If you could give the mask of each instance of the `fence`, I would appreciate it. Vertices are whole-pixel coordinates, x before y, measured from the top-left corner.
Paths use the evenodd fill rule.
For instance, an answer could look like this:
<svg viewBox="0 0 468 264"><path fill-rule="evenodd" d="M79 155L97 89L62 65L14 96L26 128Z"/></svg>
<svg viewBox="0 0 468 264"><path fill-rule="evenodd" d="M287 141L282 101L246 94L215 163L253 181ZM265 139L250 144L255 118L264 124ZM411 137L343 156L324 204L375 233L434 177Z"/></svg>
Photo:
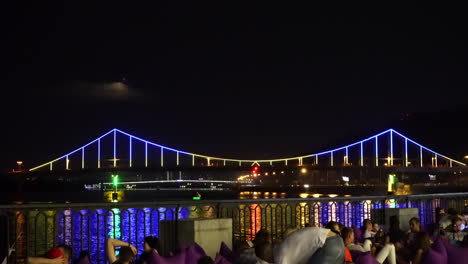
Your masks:
<svg viewBox="0 0 468 264"><path fill-rule="evenodd" d="M0 236L4 243L15 249L9 258L9 263L25 263L26 257L44 254L47 249L59 244L66 244L72 246L75 258L83 250L89 250L93 263L105 263L105 238L110 237L118 238L137 246L140 253L143 249L144 237L148 235L158 235L161 220L174 223L179 219L233 218L233 236L235 240L253 239L256 232L263 228L270 232L273 240L281 239L287 229L303 227L308 224L322 225L329 221L336 221L348 226L361 226L363 219L371 218L375 221L382 222L384 210L375 210L389 207L410 208L419 208L419 215L423 225L435 221L435 207L454 208L460 211L468 204L468 193L456 193L454 194L442 194L399 196L373 196L295 199L230 200L224 201L195 201L131 203L36 204L0 206L0 222L4 225L0 230L5 230L6 234ZM176 240L162 244L162 252L168 252L176 248ZM176 225L163 225L172 228L169 232L177 232Z"/></svg>

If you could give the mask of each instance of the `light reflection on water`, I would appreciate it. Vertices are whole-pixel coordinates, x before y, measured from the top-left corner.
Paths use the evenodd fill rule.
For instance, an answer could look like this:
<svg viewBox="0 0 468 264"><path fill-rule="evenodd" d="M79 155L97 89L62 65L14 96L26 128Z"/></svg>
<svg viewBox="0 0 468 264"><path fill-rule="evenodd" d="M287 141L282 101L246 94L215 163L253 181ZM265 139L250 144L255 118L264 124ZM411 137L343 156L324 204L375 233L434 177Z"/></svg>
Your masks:
<svg viewBox="0 0 468 264"><path fill-rule="evenodd" d="M234 204L228 208L217 208L215 204L183 207L129 208L121 208L99 209L66 210L56 211L29 211L27 219L30 228L26 229L24 223L16 228L28 234L23 240L27 239L28 255L37 255L42 254L49 248L57 244L65 244L72 245L75 257L83 250L89 250L93 263L104 263L105 239L109 237L120 239L135 245L142 253L144 237L150 235L159 235L160 222L164 220L174 220L177 214L177 219L189 219L225 217L232 217L234 236L240 239L253 239L255 233L264 228L270 231L274 239L280 238L287 229L313 224L321 226L330 221L337 221L347 226L361 226L363 219L372 217L372 209L380 209L384 207L406 207L406 203L394 200L380 201L334 201L320 202L312 200L295 203L278 202L272 203L259 199L257 203ZM409 202L408 207L416 207L420 209L420 216L423 223L429 223L433 217L433 209L441 204L439 199L426 202Z"/></svg>

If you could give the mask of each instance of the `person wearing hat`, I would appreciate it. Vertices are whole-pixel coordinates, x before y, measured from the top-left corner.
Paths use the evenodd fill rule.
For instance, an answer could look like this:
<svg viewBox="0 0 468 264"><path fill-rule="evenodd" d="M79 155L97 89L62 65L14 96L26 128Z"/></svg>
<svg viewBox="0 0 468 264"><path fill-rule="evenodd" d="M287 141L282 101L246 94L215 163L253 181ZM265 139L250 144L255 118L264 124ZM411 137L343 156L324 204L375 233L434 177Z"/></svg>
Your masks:
<svg viewBox="0 0 468 264"><path fill-rule="evenodd" d="M59 245L58 247L52 248L42 257L28 257L27 262L29 264L63 264L68 263L72 255L72 248L66 245Z"/></svg>

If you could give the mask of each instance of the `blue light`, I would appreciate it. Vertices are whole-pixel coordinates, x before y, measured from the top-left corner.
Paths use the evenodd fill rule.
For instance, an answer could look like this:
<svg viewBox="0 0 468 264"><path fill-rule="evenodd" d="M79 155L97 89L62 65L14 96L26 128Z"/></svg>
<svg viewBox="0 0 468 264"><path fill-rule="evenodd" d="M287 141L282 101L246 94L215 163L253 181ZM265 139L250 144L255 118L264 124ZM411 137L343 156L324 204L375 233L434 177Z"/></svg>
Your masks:
<svg viewBox="0 0 468 264"><path fill-rule="evenodd" d="M146 140L145 145L145 167L149 166L148 165L148 143Z"/></svg>
<svg viewBox="0 0 468 264"><path fill-rule="evenodd" d="M446 159L451 160L456 163L466 166L467 165L463 163L450 158L434 151L426 147L425 147L418 143L413 140L410 139L398 132L393 130L394 133L406 139L410 142L420 147L421 148L426 150L430 152Z"/></svg>
<svg viewBox="0 0 468 264"><path fill-rule="evenodd" d="M361 140L360 147L360 160L361 166L364 166L363 159L363 143Z"/></svg>
<svg viewBox="0 0 468 264"><path fill-rule="evenodd" d="M342 147L318 153L311 154L309 155L296 157L266 160L249 160L231 159L211 157L204 155L182 151L167 147L151 142L142 139L117 129L113 129L96 139L77 149L51 161L30 169L32 171L47 165L50 165L52 170L52 163L62 159L79 151L96 142L98 142L98 168L100 168L100 140L111 133L114 133L114 166L116 166L117 159L116 140L116 131L126 136L130 137L130 141L134 138L149 145L161 148L161 167L164 163L163 158L163 153L164 149L175 152L188 155L192 155L193 159L192 164L194 165L194 157L210 158L218 160L234 161L239 163L240 166L244 162L266 162L270 163L277 161L283 161L287 164L288 159L289 160L301 159L315 156L316 160L316 164L318 164L318 156L349 148L359 144L361 144L375 138L376 146L376 166L378 166L378 137L387 133L390 132L390 152L391 158L390 165L393 165L393 133L395 133L403 138L416 145L423 149L443 158L461 165L465 166L467 165L431 150L408 138L392 129L389 129L373 136L365 139ZM363 161L360 162L363 166Z"/></svg>
<svg viewBox="0 0 468 264"><path fill-rule="evenodd" d="M316 155L320 155L327 154L333 151L333 152L345 149L359 144L362 142L365 142L374 139L374 138L387 133L393 129L389 129L385 131L371 137L364 139L364 140L353 143L346 146L340 147L335 149L322 152L314 154L309 155L307 156L303 156L304 158Z"/></svg>
<svg viewBox="0 0 468 264"><path fill-rule="evenodd" d="M405 137L405 167L409 166L408 165L408 147L407 140Z"/></svg>
<svg viewBox="0 0 468 264"><path fill-rule="evenodd" d="M129 137L129 167L132 167L132 137Z"/></svg>

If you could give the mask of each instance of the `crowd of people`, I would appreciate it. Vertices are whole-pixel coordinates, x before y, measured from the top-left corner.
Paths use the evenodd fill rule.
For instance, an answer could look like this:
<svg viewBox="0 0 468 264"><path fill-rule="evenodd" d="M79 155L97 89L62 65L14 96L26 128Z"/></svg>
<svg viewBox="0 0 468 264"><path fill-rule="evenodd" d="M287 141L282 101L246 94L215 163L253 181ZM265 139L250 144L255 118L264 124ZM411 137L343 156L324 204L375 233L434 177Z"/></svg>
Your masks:
<svg viewBox="0 0 468 264"><path fill-rule="evenodd" d="M441 250L449 250L448 259L452 254L462 258L452 263L468 263L468 209L461 214L452 208L445 212L442 208L436 208L436 222L424 228L417 217L411 218L409 222L409 230L402 230L398 216L390 216L388 228L384 228L368 219L365 219L361 228L344 226L337 222L332 221L321 227L310 225L300 229L288 229L281 239L277 238L273 240L269 232L263 229L258 232L252 241L243 241L236 244L234 251L230 251L223 243L215 260L205 254L201 247L185 250L194 256L189 259L194 264L266 264L270 263L291 264L321 263L328 264L359 263L414 264L439 263L435 254ZM168 257L159 256L160 251L158 238L154 236L149 236L144 239L144 251L139 256L135 246L120 240L109 238L106 243L106 256L109 263L116 264L139 263L188 263L186 256L181 257L179 253L172 254ZM71 247L61 245L50 250L45 256L28 258L29 264L69 263L72 254ZM75 262L79 264L90 263L89 254L83 251ZM115 255L118 247L119 254Z"/></svg>

